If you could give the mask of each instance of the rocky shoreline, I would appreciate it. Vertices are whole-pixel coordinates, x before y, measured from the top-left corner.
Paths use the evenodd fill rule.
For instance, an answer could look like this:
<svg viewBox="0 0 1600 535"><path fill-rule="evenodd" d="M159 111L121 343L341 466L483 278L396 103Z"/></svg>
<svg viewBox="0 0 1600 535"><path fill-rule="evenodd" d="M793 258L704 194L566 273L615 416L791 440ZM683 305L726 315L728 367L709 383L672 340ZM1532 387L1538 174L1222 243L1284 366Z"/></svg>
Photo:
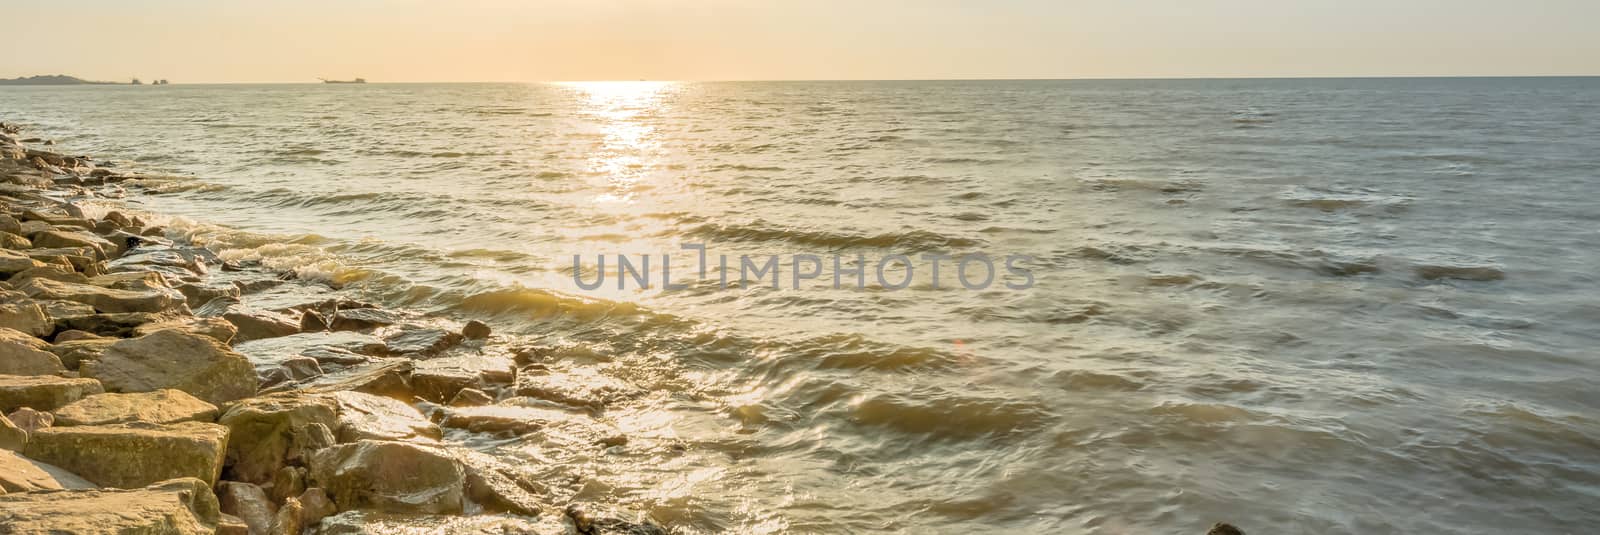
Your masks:
<svg viewBox="0 0 1600 535"><path fill-rule="evenodd" d="M573 499L570 481L541 481L535 470L507 463L445 436L461 432L512 438L560 425L573 448L605 449L624 446L628 438L598 418L584 418L614 399L618 384L582 381L550 369L550 352L501 340L486 324L420 316L340 297L324 285L250 265L224 261L207 249L173 239L162 227L88 201L121 197L133 177L94 159L31 148L15 125L0 123L0 497L0 533L340 534L397 532L647 534L666 532L640 514Z"/></svg>

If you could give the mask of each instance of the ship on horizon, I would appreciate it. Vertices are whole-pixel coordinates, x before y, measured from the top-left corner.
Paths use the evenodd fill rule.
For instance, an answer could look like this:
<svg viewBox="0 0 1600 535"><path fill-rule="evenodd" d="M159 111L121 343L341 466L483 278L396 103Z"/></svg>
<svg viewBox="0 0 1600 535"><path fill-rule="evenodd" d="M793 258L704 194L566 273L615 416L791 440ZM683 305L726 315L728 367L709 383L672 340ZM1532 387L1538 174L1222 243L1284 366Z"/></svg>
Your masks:
<svg viewBox="0 0 1600 535"><path fill-rule="evenodd" d="M364 84L368 82L363 78L356 78L352 80L336 80L322 79L318 78L324 83L329 84Z"/></svg>

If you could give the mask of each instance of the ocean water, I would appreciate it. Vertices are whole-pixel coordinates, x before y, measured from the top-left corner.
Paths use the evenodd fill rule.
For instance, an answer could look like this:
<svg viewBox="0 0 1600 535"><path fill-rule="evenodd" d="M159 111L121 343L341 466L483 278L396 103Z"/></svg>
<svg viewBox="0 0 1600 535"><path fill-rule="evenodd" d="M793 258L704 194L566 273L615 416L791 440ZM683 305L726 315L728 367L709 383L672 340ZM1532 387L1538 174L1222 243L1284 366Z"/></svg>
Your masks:
<svg viewBox="0 0 1600 535"><path fill-rule="evenodd" d="M631 435L629 446L604 452L484 442L486 452L543 469L578 499L609 501L648 514L681 533L841 533L856 532L1197 533L1223 519L1254 533L1583 533L1600 519L1600 121L1600 79L1505 79L270 85L0 88L0 119L22 122L66 152L97 155L151 176L114 203L169 216L172 229L233 259L258 261L390 306L488 321L511 340L549 346L573 372L613 377L643 390L601 415ZM673 255L674 281L691 271L689 242L718 255L912 256L918 277L907 290L781 284L726 288L703 279L682 290L607 286L589 292L574 284L573 254L593 281L596 255ZM1031 255L1032 288L963 289L947 263L938 289L924 272L923 253Z"/></svg>

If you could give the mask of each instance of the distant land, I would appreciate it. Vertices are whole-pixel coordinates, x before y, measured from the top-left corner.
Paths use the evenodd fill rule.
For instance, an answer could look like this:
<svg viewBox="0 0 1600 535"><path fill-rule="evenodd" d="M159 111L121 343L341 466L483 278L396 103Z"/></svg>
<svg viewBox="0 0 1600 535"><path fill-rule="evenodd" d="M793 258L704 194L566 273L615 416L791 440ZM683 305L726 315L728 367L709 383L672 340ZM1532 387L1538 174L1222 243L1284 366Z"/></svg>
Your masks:
<svg viewBox="0 0 1600 535"><path fill-rule="evenodd" d="M133 79L130 83L118 82L94 81L86 80L72 76L58 74L56 75L38 75L30 77L20 77L9 79L0 79L0 85L132 85L144 85L139 79ZM152 85L167 85L167 80L156 80Z"/></svg>

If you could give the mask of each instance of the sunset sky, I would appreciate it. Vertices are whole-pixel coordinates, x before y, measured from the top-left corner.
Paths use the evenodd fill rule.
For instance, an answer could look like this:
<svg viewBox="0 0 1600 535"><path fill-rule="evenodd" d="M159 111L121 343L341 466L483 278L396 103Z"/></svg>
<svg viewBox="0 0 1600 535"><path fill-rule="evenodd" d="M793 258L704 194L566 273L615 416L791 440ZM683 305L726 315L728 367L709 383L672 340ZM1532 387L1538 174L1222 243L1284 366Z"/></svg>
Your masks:
<svg viewBox="0 0 1600 535"><path fill-rule="evenodd" d="M1600 75L1600 3L1593 0L1090 0L548 0L275 0L55 0L6 3L11 51L0 57L0 77L63 73L92 79L167 78L180 82L304 81L362 76L375 81L501 81L651 79L699 80L1198 77L1437 75Z"/></svg>

